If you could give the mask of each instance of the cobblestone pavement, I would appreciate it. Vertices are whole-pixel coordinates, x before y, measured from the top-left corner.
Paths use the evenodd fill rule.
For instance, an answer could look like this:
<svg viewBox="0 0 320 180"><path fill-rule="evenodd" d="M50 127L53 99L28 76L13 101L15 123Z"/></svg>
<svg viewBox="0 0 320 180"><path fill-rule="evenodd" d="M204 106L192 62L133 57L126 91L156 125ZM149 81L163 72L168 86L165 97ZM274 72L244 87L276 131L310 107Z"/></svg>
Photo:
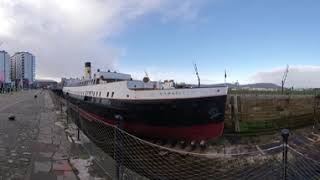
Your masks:
<svg viewBox="0 0 320 180"><path fill-rule="evenodd" d="M44 91L34 91L28 91L18 92L11 94L0 95L0 180L5 179L20 179L49 180L53 179L66 180L72 180L77 178L69 163L69 157L71 145L66 136L63 128L57 122L56 112L53 107L53 104L48 92ZM11 114L15 115L16 119L11 121L7 117ZM37 98L33 97L37 93Z"/></svg>

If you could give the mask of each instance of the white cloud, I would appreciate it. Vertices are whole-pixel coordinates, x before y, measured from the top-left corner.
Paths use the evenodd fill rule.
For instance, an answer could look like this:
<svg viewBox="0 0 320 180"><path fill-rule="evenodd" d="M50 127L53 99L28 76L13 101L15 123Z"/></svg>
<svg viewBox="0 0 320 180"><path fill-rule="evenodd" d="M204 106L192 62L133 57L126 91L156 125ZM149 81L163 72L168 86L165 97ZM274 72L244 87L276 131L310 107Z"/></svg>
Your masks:
<svg viewBox="0 0 320 180"><path fill-rule="evenodd" d="M188 23L192 22L193 23L197 23L205 21L206 19L205 17L201 17L200 12L201 8L208 2L210 1L206 0L195 0L197 1L191 0L178 0L176 1L170 1L170 3L166 5L164 9L163 10L164 14L161 20L165 23L173 21L183 22L183 23L187 22Z"/></svg>
<svg viewBox="0 0 320 180"><path fill-rule="evenodd" d="M285 85L286 87L305 88L319 88L320 86L320 66L311 66L301 65L297 65L295 66L291 66L289 67L289 71ZM257 73L250 77L250 80L254 82L266 82L275 83L279 85L281 84L281 81L285 70L284 66L283 68L275 68L268 71L261 72L257 72Z"/></svg>
<svg viewBox="0 0 320 180"><path fill-rule="evenodd" d="M36 55L37 63L37 73L38 77L44 77L79 76L82 72L83 62L87 60L92 61L95 67L108 68L117 66L117 62L120 54L119 50L106 43L107 39L125 28L129 21L133 21L141 16L151 12L157 11L161 13L170 15L169 11L165 10L172 1L166 0L63 0L0 0L0 42L4 42L0 49L5 49L12 54L17 51L29 51ZM175 8L180 9L180 13L174 15L175 17L179 14L183 16L187 15L192 3L186 0L189 3L174 4Z"/></svg>

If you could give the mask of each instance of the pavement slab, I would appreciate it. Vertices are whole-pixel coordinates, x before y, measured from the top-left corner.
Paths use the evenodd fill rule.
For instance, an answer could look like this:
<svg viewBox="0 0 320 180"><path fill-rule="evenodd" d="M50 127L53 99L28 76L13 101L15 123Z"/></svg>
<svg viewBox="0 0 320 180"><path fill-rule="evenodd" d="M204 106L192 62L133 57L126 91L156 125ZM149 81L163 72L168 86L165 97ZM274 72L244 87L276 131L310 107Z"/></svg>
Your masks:
<svg viewBox="0 0 320 180"><path fill-rule="evenodd" d="M63 128L60 123L57 123L57 117L51 97L47 91L35 90L17 92L10 94L0 95L0 180L5 179L21 179L44 180L51 180L61 179L75 180L78 179L68 161L71 146L71 142L69 142ZM16 116L15 120L9 122L8 116L12 114ZM38 94L38 98L34 98L34 94Z"/></svg>

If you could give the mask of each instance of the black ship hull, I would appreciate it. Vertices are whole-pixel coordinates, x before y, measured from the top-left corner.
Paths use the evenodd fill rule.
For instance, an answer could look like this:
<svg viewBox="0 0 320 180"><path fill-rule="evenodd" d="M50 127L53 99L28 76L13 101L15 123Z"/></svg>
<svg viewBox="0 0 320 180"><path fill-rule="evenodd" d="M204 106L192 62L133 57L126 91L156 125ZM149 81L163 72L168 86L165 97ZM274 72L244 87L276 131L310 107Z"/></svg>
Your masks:
<svg viewBox="0 0 320 180"><path fill-rule="evenodd" d="M99 98L73 95L68 94L64 94L64 96L70 103L79 106L79 111L81 114L97 121L114 125L121 120L123 123L123 128L128 132L140 136L151 138L159 138L183 140L205 140L217 137L223 133L224 123L224 113L225 109L226 95L209 97L184 99L149 100L126 100Z"/></svg>

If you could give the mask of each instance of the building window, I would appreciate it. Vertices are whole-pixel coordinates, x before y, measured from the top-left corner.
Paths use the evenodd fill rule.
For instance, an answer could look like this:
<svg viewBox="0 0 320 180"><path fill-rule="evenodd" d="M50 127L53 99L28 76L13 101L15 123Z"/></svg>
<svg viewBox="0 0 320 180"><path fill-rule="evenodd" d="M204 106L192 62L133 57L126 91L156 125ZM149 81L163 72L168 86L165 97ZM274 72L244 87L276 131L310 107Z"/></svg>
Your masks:
<svg viewBox="0 0 320 180"><path fill-rule="evenodd" d="M114 95L114 92L112 92L111 97L115 96Z"/></svg>
<svg viewBox="0 0 320 180"><path fill-rule="evenodd" d="M109 92L107 92L107 97L109 97Z"/></svg>

